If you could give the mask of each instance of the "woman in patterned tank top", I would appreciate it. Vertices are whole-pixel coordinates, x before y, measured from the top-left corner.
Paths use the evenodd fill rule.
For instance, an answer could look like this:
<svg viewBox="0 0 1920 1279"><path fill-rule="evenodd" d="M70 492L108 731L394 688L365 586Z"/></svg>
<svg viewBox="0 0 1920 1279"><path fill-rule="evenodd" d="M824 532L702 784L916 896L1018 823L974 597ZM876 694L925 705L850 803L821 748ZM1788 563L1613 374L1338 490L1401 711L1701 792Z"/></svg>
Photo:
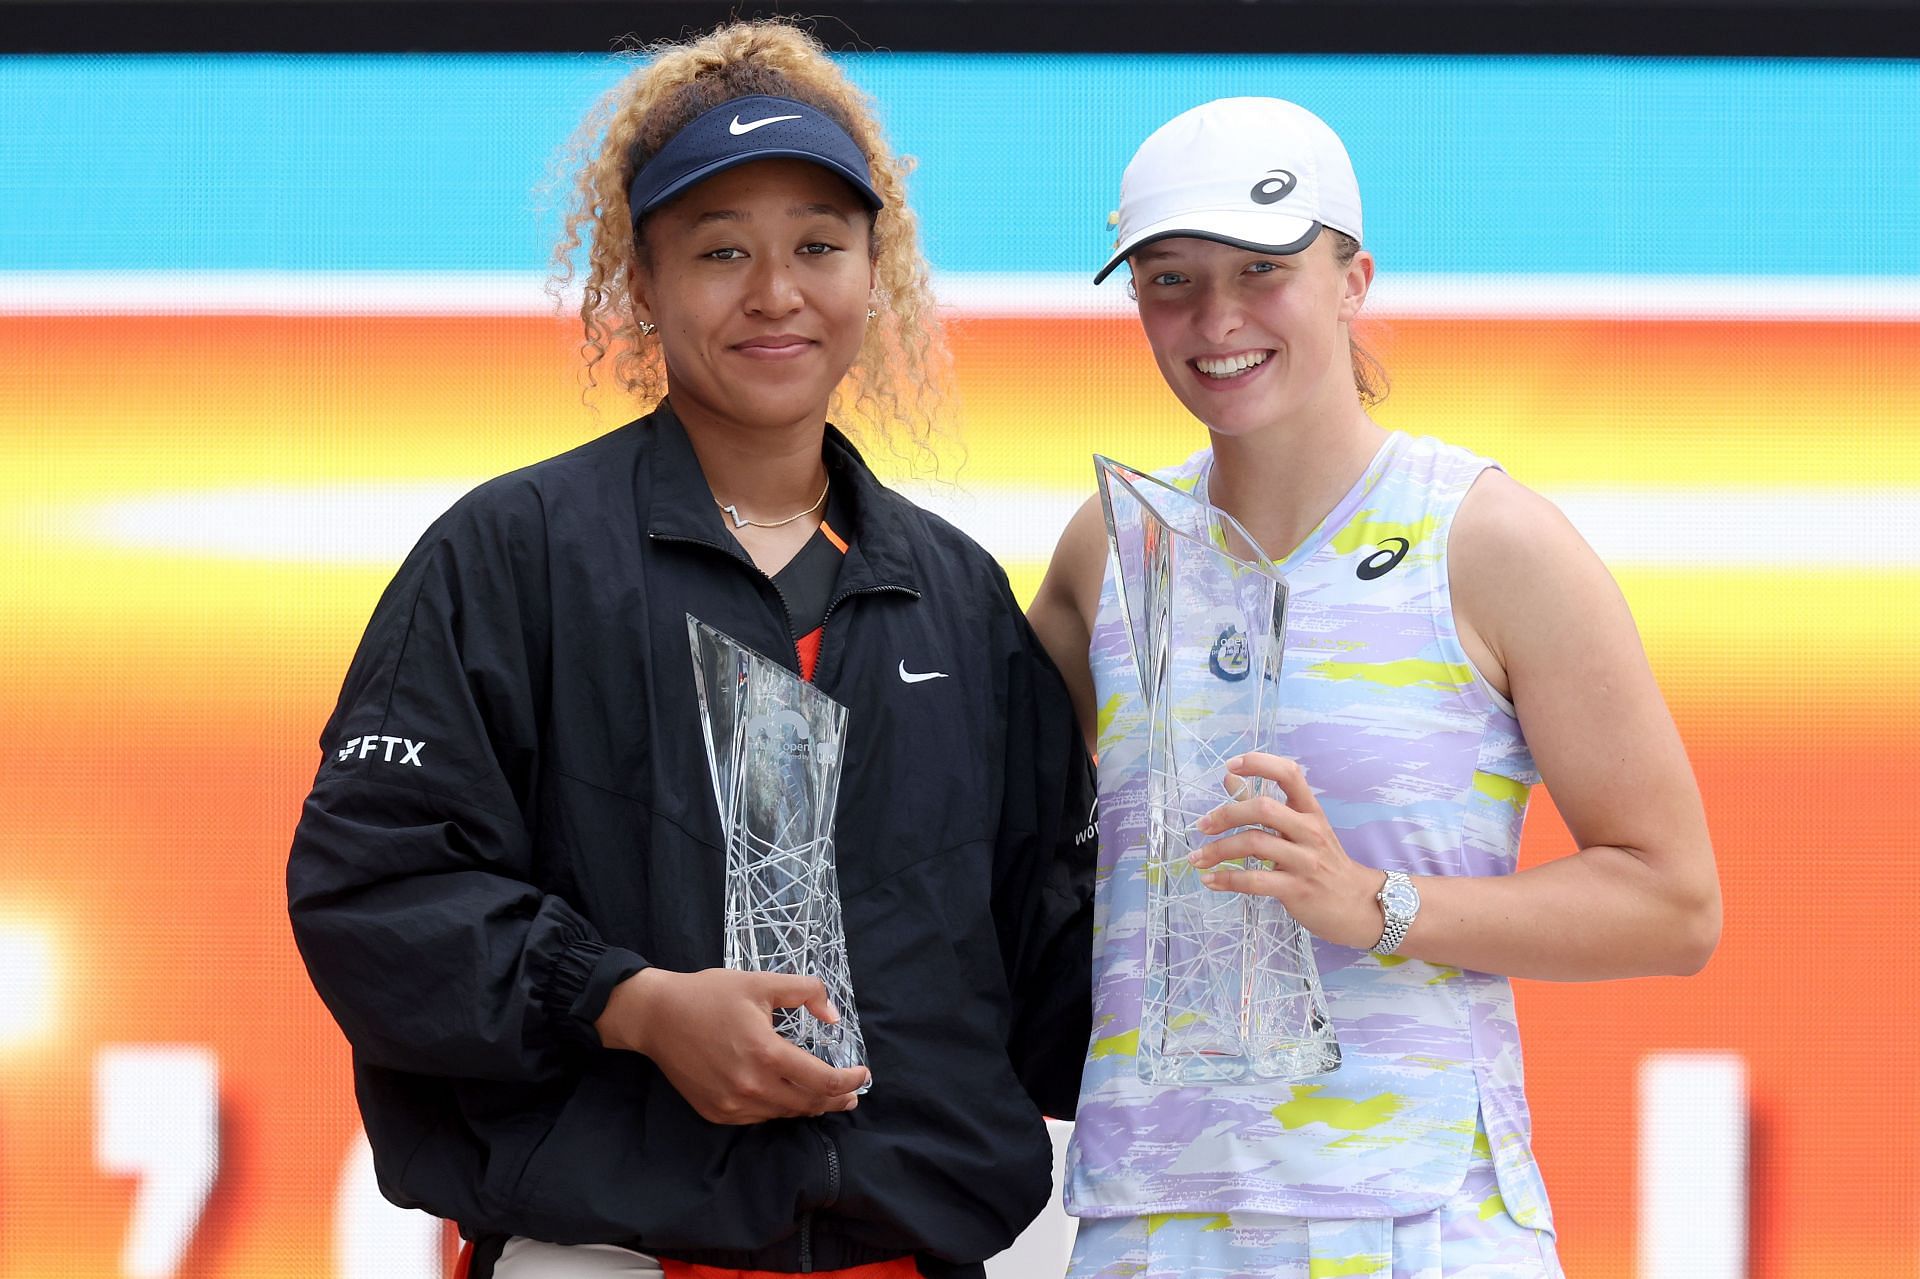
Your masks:
<svg viewBox="0 0 1920 1279"><path fill-rule="evenodd" d="M1533 1157L1509 978L1590 980L1699 971L1719 940L1721 903L1711 844L1693 773L1620 592L1598 558L1554 505L1466 450L1385 430L1368 415L1385 381L1351 334L1376 270L1363 244L1358 186L1343 143L1318 116L1275 98L1219 99L1177 117L1145 140L1123 176L1116 251L1096 280L1126 263L1143 327L1168 387L1207 430L1207 447L1161 477L1227 510L1271 553L1290 583L1279 752L1232 760L1219 807L1195 824L1200 836L1227 833L1193 855L1212 890L1273 896L1311 933L1343 1057L1339 1069L1308 1082L1168 1088L1143 1082L1136 1068L1144 955L1145 723L1116 603L1100 503L1090 499L1067 527L1030 617L1072 686L1084 731L1100 753L1101 835L1095 1021L1068 1173L1068 1208L1081 1218L1074 1277L1560 1275L1547 1196ZM1515 860L1529 789L1544 779L1579 851L1519 873ZM1285 798L1227 799L1243 778L1268 778Z"/></svg>

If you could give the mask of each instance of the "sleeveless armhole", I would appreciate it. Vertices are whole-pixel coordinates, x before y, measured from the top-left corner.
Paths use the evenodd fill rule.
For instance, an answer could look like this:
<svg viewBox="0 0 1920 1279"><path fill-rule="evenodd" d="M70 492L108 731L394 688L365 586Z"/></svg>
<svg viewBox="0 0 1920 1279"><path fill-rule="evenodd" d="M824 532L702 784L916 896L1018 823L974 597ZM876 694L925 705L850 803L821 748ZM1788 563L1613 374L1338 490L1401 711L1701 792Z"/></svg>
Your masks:
<svg viewBox="0 0 1920 1279"><path fill-rule="evenodd" d="M1510 698L1496 688L1467 652L1459 637L1459 622L1454 608L1451 572L1453 558L1452 535L1459 511L1486 472L1503 470L1499 464L1488 459L1466 455L1457 459L1443 479L1444 488L1458 492L1458 499L1442 503L1437 541L1443 550L1435 574L1434 587L1442 606L1434 611L1436 639L1450 662L1457 662L1471 673L1473 689L1495 709L1517 720L1516 710Z"/></svg>

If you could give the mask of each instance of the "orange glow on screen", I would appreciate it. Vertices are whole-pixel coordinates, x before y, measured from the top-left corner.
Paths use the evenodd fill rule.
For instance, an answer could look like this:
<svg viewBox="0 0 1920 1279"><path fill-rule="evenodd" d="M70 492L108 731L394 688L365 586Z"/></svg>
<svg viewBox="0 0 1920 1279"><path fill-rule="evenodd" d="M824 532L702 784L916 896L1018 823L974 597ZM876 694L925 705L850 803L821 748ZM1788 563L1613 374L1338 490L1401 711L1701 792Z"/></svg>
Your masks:
<svg viewBox="0 0 1920 1279"><path fill-rule="evenodd" d="M179 1274L329 1274L343 1167L357 1132L344 1042L307 984L284 919L285 847L319 756L316 739L366 615L395 564L347 496L431 497L572 446L628 417L604 398L598 420L581 408L570 330L533 317L0 317L0 350L30 377L0 377L1 811L8 869L0 885L0 955L10 983L0 1021L0 1270L23 1279L117 1274L137 1186L97 1159L95 1060L111 1044L195 1044L218 1061L219 1170ZM1899 944L1920 902L1908 828L1911 728L1886 711L1917 704L1912 635L1920 632L1920 559L1691 563L1683 549L1666 561L1614 564L1693 755L1721 855L1728 919L1720 953L1702 977L1578 986L1523 983L1520 997L1538 1142L1570 1274L1626 1277L1633 1267L1634 1068L1648 1051L1695 1047L1744 1054L1754 1095L1753 1273L1768 1278L1905 1273L1920 1233L1920 1093L1912 1085L1920 1028L1902 1003ZM1752 492L1761 508L1847 510L1848 494L1920 482L1920 324L1399 319L1372 331L1395 381L1380 420L1485 451L1549 496L1600 491L1672 502ZM1091 494L1093 450L1157 467L1202 442L1163 387L1131 320L973 317L956 324L964 491L987 503L1020 491ZM1526 858L1567 852L1567 837L1542 790L1529 823ZM311 524L256 529L257 552L220 511L317 512ZM1023 595L1037 585L1044 550L1006 565ZM1018 544L1045 547L1057 529L1035 528ZM1788 547L1795 529L1752 528Z"/></svg>

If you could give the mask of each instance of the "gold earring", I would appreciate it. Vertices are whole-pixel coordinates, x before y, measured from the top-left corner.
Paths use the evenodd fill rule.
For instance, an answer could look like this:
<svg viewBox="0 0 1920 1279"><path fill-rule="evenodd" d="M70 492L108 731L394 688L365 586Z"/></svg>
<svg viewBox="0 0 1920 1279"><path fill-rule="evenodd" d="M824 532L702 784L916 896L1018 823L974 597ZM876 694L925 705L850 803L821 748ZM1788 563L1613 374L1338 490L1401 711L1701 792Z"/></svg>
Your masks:
<svg viewBox="0 0 1920 1279"><path fill-rule="evenodd" d="M639 331L644 336L650 336L656 331L657 327L654 323L642 320L638 324Z"/></svg>

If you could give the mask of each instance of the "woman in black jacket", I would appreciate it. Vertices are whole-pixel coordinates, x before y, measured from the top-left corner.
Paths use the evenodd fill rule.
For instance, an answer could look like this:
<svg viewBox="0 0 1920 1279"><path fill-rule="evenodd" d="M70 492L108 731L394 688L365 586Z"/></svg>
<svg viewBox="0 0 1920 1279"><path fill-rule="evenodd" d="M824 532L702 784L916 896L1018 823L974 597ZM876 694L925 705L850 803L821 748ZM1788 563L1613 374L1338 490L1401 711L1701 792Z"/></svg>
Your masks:
<svg viewBox="0 0 1920 1279"><path fill-rule="evenodd" d="M347 677L289 859L290 915L310 975L354 1047L356 1087L384 1193L457 1222L474 1245L475 1276L675 1275L693 1264L747 1272L974 1275L1042 1208L1052 1183L1042 1113L1070 1114L1088 1034L1092 780L1066 692L992 560L961 533L881 486L827 416L835 399L874 419L921 423L942 350L902 178L864 101L811 38L782 23L742 23L655 53L588 121L589 144L561 261L587 243L583 315L590 369L606 366L654 411L580 449L482 485L428 530L381 600ZM688 613L789 666L849 709L834 843L851 976L871 1069L834 1069L773 1033L773 1009L802 1006L834 1018L818 980L721 968L725 841L708 777L687 636Z"/></svg>

